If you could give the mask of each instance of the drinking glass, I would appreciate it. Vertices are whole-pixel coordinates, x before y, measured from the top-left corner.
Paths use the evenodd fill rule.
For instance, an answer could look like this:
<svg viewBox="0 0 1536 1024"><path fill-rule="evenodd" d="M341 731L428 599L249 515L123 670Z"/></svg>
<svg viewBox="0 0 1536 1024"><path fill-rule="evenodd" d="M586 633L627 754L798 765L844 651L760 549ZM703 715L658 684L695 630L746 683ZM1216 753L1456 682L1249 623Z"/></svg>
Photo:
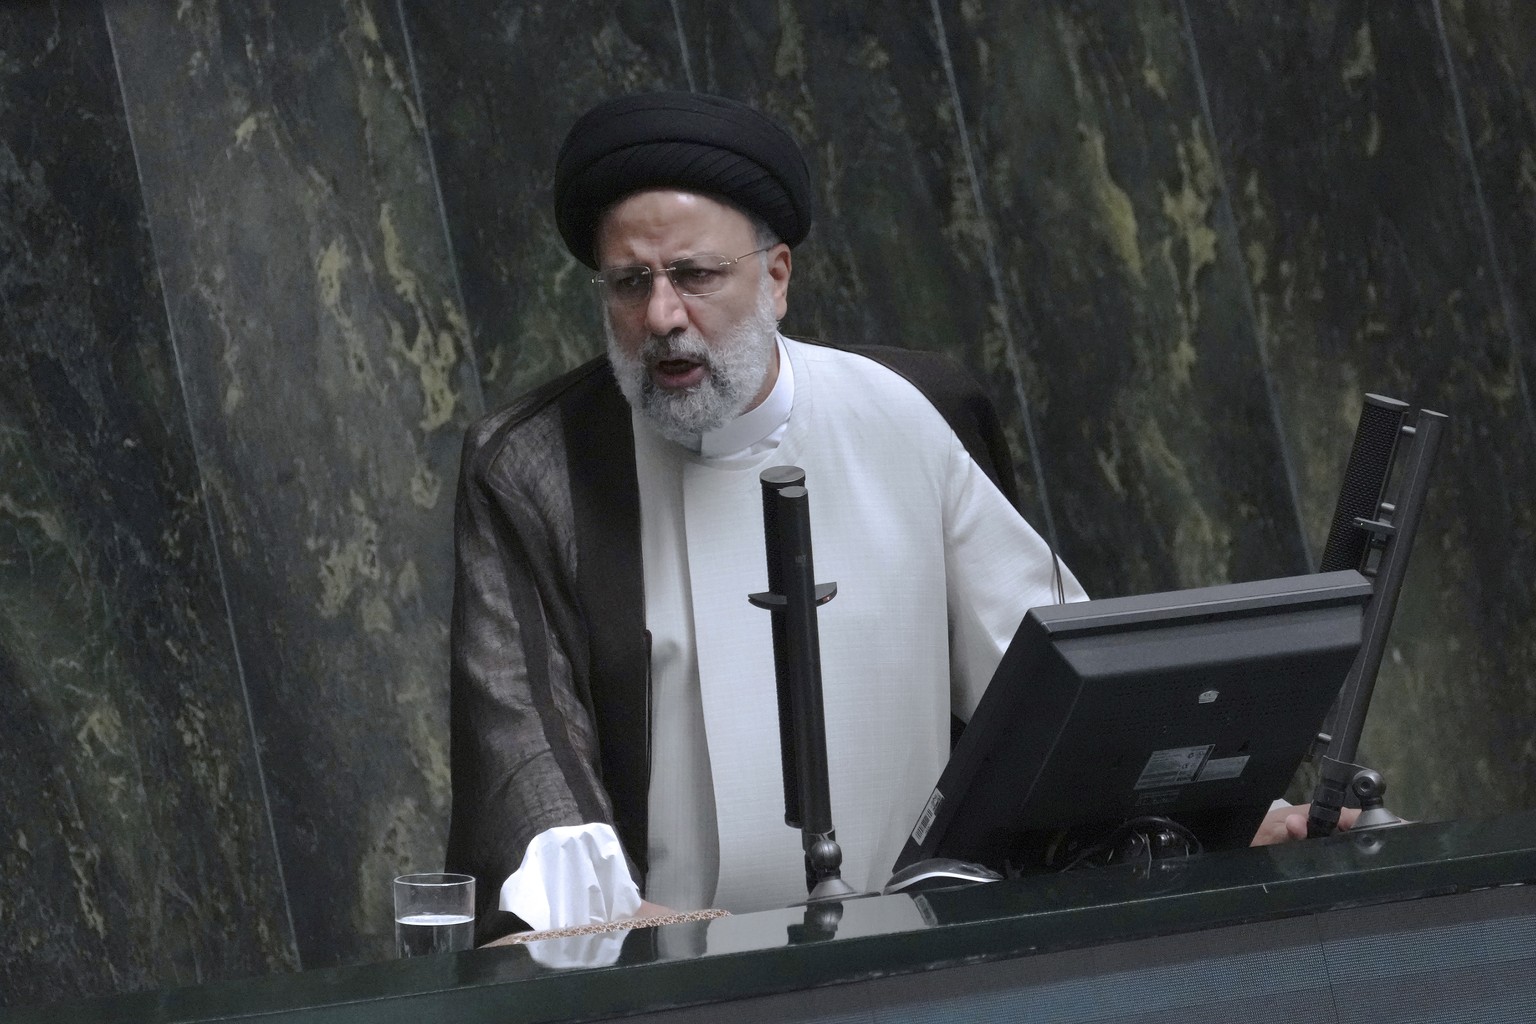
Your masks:
<svg viewBox="0 0 1536 1024"><path fill-rule="evenodd" d="M475 881L472 876L452 873L418 873L399 876L393 882L397 955L404 957L472 949L474 931Z"/></svg>

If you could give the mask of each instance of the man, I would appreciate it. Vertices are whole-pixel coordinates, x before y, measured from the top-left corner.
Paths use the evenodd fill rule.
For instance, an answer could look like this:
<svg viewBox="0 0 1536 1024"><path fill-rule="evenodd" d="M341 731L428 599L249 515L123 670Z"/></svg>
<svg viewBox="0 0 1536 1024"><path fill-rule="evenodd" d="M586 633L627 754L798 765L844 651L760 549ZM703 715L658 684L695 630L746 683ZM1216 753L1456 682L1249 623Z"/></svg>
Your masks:
<svg viewBox="0 0 1536 1024"><path fill-rule="evenodd" d="M453 631L453 815L448 863L481 879L481 939L516 925L490 912L499 906L538 928L635 914L644 896L672 908L760 909L805 896L799 834L783 824L769 616L746 601L767 584L758 474L767 467L793 464L807 471L818 577L840 586L820 617L832 807L850 884L878 888L947 758L952 713L968 716L1026 608L1083 594L1049 549L1011 506L1012 471L994 413L966 376L938 357L894 348L864 355L785 340L776 331L788 303L793 248L810 230L810 176L798 147L783 129L751 108L715 97L663 92L602 103L573 125L556 165L556 220L571 251L596 274L609 352L471 427L465 445L456 526L458 564Z"/></svg>

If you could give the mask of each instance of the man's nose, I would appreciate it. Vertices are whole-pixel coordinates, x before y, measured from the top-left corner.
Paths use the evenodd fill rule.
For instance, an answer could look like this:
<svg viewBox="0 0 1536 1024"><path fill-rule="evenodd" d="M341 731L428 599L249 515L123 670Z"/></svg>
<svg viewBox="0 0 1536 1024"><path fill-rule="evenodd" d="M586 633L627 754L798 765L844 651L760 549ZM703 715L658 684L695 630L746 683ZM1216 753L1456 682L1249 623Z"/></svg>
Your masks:
<svg viewBox="0 0 1536 1024"><path fill-rule="evenodd" d="M649 332L656 336L664 336L687 326L687 313L682 297L666 273L653 273L651 290L646 307L646 325Z"/></svg>

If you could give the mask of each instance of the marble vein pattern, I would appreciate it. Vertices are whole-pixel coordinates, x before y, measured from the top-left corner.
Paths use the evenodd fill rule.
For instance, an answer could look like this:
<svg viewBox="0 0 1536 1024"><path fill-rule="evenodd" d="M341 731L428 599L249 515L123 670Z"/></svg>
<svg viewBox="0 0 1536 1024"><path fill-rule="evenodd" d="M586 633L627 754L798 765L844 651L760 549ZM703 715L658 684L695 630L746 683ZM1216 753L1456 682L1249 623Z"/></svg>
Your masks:
<svg viewBox="0 0 1536 1024"><path fill-rule="evenodd" d="M451 585L451 514L461 432L480 407L467 330L439 210L421 110L396 4L366 0L304 7L230 2L107 6L196 445L224 568L232 621L260 743L301 959L305 967L386 956L390 948L389 880L396 874L440 865L447 824L446 641Z"/></svg>
<svg viewBox="0 0 1536 1024"><path fill-rule="evenodd" d="M1446 413L1450 419L1361 749L1385 773L1399 814L1435 818L1531 806L1536 758L1532 570L1535 555L1536 463L1532 411L1521 385L1523 329L1516 319L1518 282L1528 281L1529 198L1522 201L1517 152L1530 147L1530 60L1479 56L1505 53L1525 16L1506 6L1454 14L1444 35L1433 2L1358 8L1313 4L1281 24L1243 4L1190 1L1189 16L1212 101L1214 128L1229 175L1268 368L1300 473L1302 504L1319 550L1364 392L1378 392ZM1492 129L1491 111L1512 126L1528 127L1507 137Z"/></svg>
<svg viewBox="0 0 1536 1024"><path fill-rule="evenodd" d="M82 5L17 5L0 11L0 370L0 923L0 1006L291 969L297 956L221 582L121 102L112 77L110 42L99 12Z"/></svg>

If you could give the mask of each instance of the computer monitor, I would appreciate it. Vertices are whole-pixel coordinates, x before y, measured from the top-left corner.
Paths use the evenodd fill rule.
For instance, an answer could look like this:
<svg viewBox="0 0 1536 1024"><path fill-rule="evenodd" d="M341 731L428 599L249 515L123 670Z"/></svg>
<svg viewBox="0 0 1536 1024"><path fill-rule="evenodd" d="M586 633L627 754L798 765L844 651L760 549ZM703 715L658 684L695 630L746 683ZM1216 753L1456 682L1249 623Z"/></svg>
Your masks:
<svg viewBox="0 0 1536 1024"><path fill-rule="evenodd" d="M1023 873L1060 867L1064 842L1079 844L1142 815L1169 818L1188 829L1206 850L1247 845L1274 799L1283 793L1317 735L1362 641L1362 610L1373 590L1360 572L1342 571L1031 609L1022 622L892 870L899 870L930 857L950 857Z"/></svg>

